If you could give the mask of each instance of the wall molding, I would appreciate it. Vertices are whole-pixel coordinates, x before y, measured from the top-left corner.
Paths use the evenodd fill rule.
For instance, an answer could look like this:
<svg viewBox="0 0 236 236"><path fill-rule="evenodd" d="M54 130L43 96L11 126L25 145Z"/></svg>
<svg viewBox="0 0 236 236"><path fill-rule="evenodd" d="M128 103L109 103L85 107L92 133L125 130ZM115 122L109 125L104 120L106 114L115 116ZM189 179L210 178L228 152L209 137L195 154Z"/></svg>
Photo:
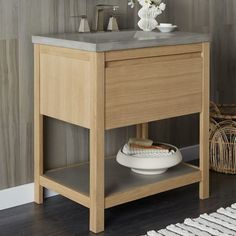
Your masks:
<svg viewBox="0 0 236 236"><path fill-rule="evenodd" d="M28 183L30 184L21 185L16 187L5 189L0 191L0 210L8 209L14 207L22 205L33 202L34 200L34 183ZM199 153L199 145L196 145L187 147L181 149L181 153L182 153L184 161L189 161L193 160L198 159ZM52 197L58 195L58 194L50 190L46 189L44 194L46 199L47 198Z"/></svg>
<svg viewBox="0 0 236 236"><path fill-rule="evenodd" d="M31 184L21 185L16 187L5 189L0 191L0 210L11 208L17 206L26 204L33 201L34 189L34 185L33 183L29 183Z"/></svg>
<svg viewBox="0 0 236 236"><path fill-rule="evenodd" d="M0 191L0 210L3 210L22 205L33 202L34 200L34 183L28 183L30 184L21 185L16 187L5 189ZM59 195L51 190L45 189L44 196L45 194L45 198L53 197L54 196Z"/></svg>

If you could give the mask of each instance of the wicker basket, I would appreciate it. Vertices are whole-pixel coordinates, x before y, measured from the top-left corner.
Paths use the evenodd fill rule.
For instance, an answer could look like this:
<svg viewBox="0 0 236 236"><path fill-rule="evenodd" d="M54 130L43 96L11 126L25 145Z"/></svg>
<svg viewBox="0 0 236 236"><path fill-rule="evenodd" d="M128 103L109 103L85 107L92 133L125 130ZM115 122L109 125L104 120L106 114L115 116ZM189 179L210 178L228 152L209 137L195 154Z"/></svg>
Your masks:
<svg viewBox="0 0 236 236"><path fill-rule="evenodd" d="M210 168L215 171L223 173L232 174L236 174L236 105L217 105L211 102L210 117Z"/></svg>

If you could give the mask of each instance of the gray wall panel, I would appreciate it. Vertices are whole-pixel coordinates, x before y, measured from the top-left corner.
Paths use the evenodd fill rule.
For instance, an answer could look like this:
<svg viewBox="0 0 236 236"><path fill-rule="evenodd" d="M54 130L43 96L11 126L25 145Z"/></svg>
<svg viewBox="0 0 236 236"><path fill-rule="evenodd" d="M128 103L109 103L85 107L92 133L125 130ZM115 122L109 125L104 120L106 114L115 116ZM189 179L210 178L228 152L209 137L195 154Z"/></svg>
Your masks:
<svg viewBox="0 0 236 236"><path fill-rule="evenodd" d="M18 23L18 1L20 0L0 0L0 40L3 39L16 39L18 36L18 26L17 21Z"/></svg>
<svg viewBox="0 0 236 236"><path fill-rule="evenodd" d="M19 105L18 101L19 95L18 63L18 41L14 39L6 40L0 40L0 131L0 188L10 187L21 183L22 178L20 165L21 163L19 152L20 145L19 144Z"/></svg>

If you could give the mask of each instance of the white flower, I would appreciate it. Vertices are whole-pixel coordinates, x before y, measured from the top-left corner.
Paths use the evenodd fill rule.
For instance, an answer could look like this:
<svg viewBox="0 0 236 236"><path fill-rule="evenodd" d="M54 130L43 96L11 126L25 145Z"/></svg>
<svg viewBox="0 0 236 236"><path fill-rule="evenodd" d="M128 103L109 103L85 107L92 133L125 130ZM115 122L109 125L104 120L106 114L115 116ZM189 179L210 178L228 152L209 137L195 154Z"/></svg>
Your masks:
<svg viewBox="0 0 236 236"><path fill-rule="evenodd" d="M141 6L146 6L144 5L148 6L147 2L145 1L147 0L138 0L138 1Z"/></svg>
<svg viewBox="0 0 236 236"><path fill-rule="evenodd" d="M157 8L157 13L158 15L162 14L162 10L158 9Z"/></svg>
<svg viewBox="0 0 236 236"><path fill-rule="evenodd" d="M153 3L157 6L161 4L162 0L152 0Z"/></svg>
<svg viewBox="0 0 236 236"><path fill-rule="evenodd" d="M133 0L129 0L128 3L128 4L131 8L135 8L134 7L135 4Z"/></svg>
<svg viewBox="0 0 236 236"><path fill-rule="evenodd" d="M163 11L165 10L166 6L166 4L165 3L161 3L159 6L159 9Z"/></svg>
<svg viewBox="0 0 236 236"><path fill-rule="evenodd" d="M150 0L145 0L145 4L146 4L150 6L152 5L152 1Z"/></svg>
<svg viewBox="0 0 236 236"><path fill-rule="evenodd" d="M166 8L166 4L162 2L164 0L128 0L128 5L132 8L134 8L135 4L135 2L139 2L140 5L144 7L150 7L148 8L154 7L158 9L162 13Z"/></svg>

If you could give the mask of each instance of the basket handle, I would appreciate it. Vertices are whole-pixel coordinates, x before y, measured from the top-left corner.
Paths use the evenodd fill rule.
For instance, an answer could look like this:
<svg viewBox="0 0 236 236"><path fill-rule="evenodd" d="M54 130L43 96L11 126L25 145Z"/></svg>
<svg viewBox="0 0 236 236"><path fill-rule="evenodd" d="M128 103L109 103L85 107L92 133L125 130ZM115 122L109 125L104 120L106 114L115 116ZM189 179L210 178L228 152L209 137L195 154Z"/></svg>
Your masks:
<svg viewBox="0 0 236 236"><path fill-rule="evenodd" d="M210 103L210 112L216 114L220 115L221 114L220 110L216 104L212 101Z"/></svg>

